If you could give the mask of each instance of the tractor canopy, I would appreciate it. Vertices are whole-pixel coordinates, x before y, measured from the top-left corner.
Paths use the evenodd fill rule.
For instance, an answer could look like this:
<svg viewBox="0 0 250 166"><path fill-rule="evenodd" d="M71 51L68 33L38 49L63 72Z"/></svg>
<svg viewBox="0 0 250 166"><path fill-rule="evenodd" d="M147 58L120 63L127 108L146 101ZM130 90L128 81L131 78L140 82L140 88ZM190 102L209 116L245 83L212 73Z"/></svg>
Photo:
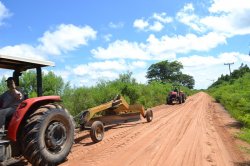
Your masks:
<svg viewBox="0 0 250 166"><path fill-rule="evenodd" d="M5 55L0 55L0 68L5 69L9 69L14 70L19 72L24 71L30 69L39 68L41 67L52 66L56 65L54 63L49 61L36 60L26 59L28 58L17 57Z"/></svg>
<svg viewBox="0 0 250 166"><path fill-rule="evenodd" d="M36 69L37 75L37 92L38 96L42 96L42 72L41 68L43 67L50 66L55 66L55 64L53 62L47 61L30 59L21 57L17 57L6 55L0 55L0 69L7 69L14 70L13 75L14 80L18 87L19 83L19 75L20 77L22 73L20 72L30 69Z"/></svg>

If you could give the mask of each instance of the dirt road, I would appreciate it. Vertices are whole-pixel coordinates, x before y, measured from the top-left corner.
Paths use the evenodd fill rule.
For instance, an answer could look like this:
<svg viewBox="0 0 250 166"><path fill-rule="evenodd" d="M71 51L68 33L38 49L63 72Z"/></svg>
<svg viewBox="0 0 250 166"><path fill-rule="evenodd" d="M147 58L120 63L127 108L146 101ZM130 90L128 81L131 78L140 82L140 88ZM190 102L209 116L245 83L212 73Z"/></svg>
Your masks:
<svg viewBox="0 0 250 166"><path fill-rule="evenodd" d="M121 166L125 165L140 166L166 166L207 166L228 166L238 164L244 161L244 159L227 127L236 123L222 108L212 101L211 97L205 93L201 92L188 98L184 104L178 105L164 105L153 108L154 118L151 123L146 123L145 119L135 122L119 125L106 129L104 139L101 143L93 144L87 131L76 135L76 142L66 162L60 165L65 166L86 166L90 165L101 166Z"/></svg>

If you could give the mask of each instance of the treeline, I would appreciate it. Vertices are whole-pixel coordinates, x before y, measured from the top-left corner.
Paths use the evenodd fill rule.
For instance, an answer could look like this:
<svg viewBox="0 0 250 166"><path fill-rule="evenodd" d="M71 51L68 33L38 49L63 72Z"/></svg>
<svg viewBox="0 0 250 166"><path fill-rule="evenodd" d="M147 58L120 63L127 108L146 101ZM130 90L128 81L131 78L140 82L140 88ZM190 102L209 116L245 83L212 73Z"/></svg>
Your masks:
<svg viewBox="0 0 250 166"><path fill-rule="evenodd" d="M168 92L173 89L172 84L168 83L164 83L157 81L153 81L148 84L143 84L139 83L132 77L132 73L130 72L119 75L119 78L113 81L101 81L94 86L90 87L71 87L68 81L66 84L61 77L56 75L52 72L47 73L43 73L43 95L60 95L62 98L64 106L69 110L72 115L76 115L80 112L84 110L101 104L111 100L118 94L123 95L127 101L131 104L138 103L142 104L146 108L152 107L166 102L166 96ZM36 97L36 75L35 71L29 70L31 71L24 72L20 78L20 87L24 93L28 94L29 97ZM5 82L6 78L2 78L0 89L1 93L6 89ZM191 95L192 91L185 87L180 88L188 95Z"/></svg>
<svg viewBox="0 0 250 166"><path fill-rule="evenodd" d="M240 78L247 73L249 73L250 71L249 67L247 65L241 64L241 67L240 65L239 69L234 70L231 74L232 75L223 75L222 73L221 77L219 77L217 81L212 84L208 89L218 86L222 85L224 83L232 83L239 78Z"/></svg>
<svg viewBox="0 0 250 166"><path fill-rule="evenodd" d="M242 64L239 69L233 71L231 75L222 75L214 84L210 86L208 90L211 95L227 109L232 116L243 124L245 128L240 135L241 138L249 142L250 142L250 70L248 66Z"/></svg>

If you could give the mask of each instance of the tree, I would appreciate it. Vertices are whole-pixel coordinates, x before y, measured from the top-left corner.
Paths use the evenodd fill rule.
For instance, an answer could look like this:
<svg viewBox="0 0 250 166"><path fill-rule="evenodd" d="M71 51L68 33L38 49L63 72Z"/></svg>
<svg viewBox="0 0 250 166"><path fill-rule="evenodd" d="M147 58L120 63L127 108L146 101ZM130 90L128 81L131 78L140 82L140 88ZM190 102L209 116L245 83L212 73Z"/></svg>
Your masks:
<svg viewBox="0 0 250 166"><path fill-rule="evenodd" d="M152 64L148 69L146 77L149 79L149 83L151 83L153 81L159 81L165 83L173 83L182 85L192 89L194 86L195 81L194 81L193 77L186 74L183 74L181 71L182 68L183 70L183 66L180 62L176 61L170 62L166 61L159 62L155 64Z"/></svg>
<svg viewBox="0 0 250 166"><path fill-rule="evenodd" d="M43 73L43 95L62 95L62 93L64 89L64 83L62 78L60 77L62 76L57 76L51 71L47 74ZM20 78L20 86L22 89L22 91L30 97L36 97L37 95L37 87L36 72L33 70L28 70L30 71L23 72L22 76Z"/></svg>
<svg viewBox="0 0 250 166"><path fill-rule="evenodd" d="M133 73L129 71L126 72L128 73L119 74L119 78L115 80L117 81L125 83L136 83L135 77L134 79L132 76Z"/></svg>
<svg viewBox="0 0 250 166"><path fill-rule="evenodd" d="M139 93L137 86L138 85L135 78L132 77L132 72L127 71L129 72L122 74L120 74L118 79L113 82L116 83L119 85L120 93L125 97L127 96L129 99L129 103L131 104L135 104L140 96Z"/></svg>
<svg viewBox="0 0 250 166"><path fill-rule="evenodd" d="M184 67L183 66L180 62L176 61L172 62L168 62L166 59L166 61L162 61L155 64L152 64L148 69L146 77L149 79L149 82L155 81L168 82L177 82L177 76L181 74L180 70Z"/></svg>
<svg viewBox="0 0 250 166"><path fill-rule="evenodd" d="M5 80L7 79L4 77L3 76L1 80L0 83L1 81L0 88L0 94L4 93L7 89L7 86Z"/></svg>
<svg viewBox="0 0 250 166"><path fill-rule="evenodd" d="M181 78L180 81L181 85L185 86L191 89L193 89L195 82L194 78L192 76L185 74L183 74L179 77Z"/></svg>
<svg viewBox="0 0 250 166"><path fill-rule="evenodd" d="M64 87L64 82L61 76L56 76L51 70L48 74L44 74L43 79L43 95L62 95Z"/></svg>
<svg viewBox="0 0 250 166"><path fill-rule="evenodd" d="M27 71L22 73L22 75L19 79L19 83L20 87L24 93L28 95L29 97L33 97L37 96L37 87L36 74L35 70L29 70Z"/></svg>

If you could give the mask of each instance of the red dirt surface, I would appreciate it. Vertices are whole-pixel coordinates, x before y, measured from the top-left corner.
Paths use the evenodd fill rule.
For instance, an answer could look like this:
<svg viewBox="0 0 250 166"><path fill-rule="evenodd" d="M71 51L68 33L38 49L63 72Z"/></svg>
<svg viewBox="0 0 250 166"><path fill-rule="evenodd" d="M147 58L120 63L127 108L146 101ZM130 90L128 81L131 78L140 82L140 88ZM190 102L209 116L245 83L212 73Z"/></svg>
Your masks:
<svg viewBox="0 0 250 166"><path fill-rule="evenodd" d="M161 166L165 165L170 166L219 166L242 165L248 165L250 162L246 162L246 155L242 154L236 141L232 134L237 126L237 122L231 118L221 106L213 101L211 97L205 93L201 92L188 98L185 103L173 105L163 105L153 108L154 118L151 123L146 123L145 119L135 122L118 125L105 129L105 135L103 141L96 144L92 143L87 131L76 134L75 143L67 161L60 166L88 166L92 165L99 166L122 166L126 165L137 166Z"/></svg>

